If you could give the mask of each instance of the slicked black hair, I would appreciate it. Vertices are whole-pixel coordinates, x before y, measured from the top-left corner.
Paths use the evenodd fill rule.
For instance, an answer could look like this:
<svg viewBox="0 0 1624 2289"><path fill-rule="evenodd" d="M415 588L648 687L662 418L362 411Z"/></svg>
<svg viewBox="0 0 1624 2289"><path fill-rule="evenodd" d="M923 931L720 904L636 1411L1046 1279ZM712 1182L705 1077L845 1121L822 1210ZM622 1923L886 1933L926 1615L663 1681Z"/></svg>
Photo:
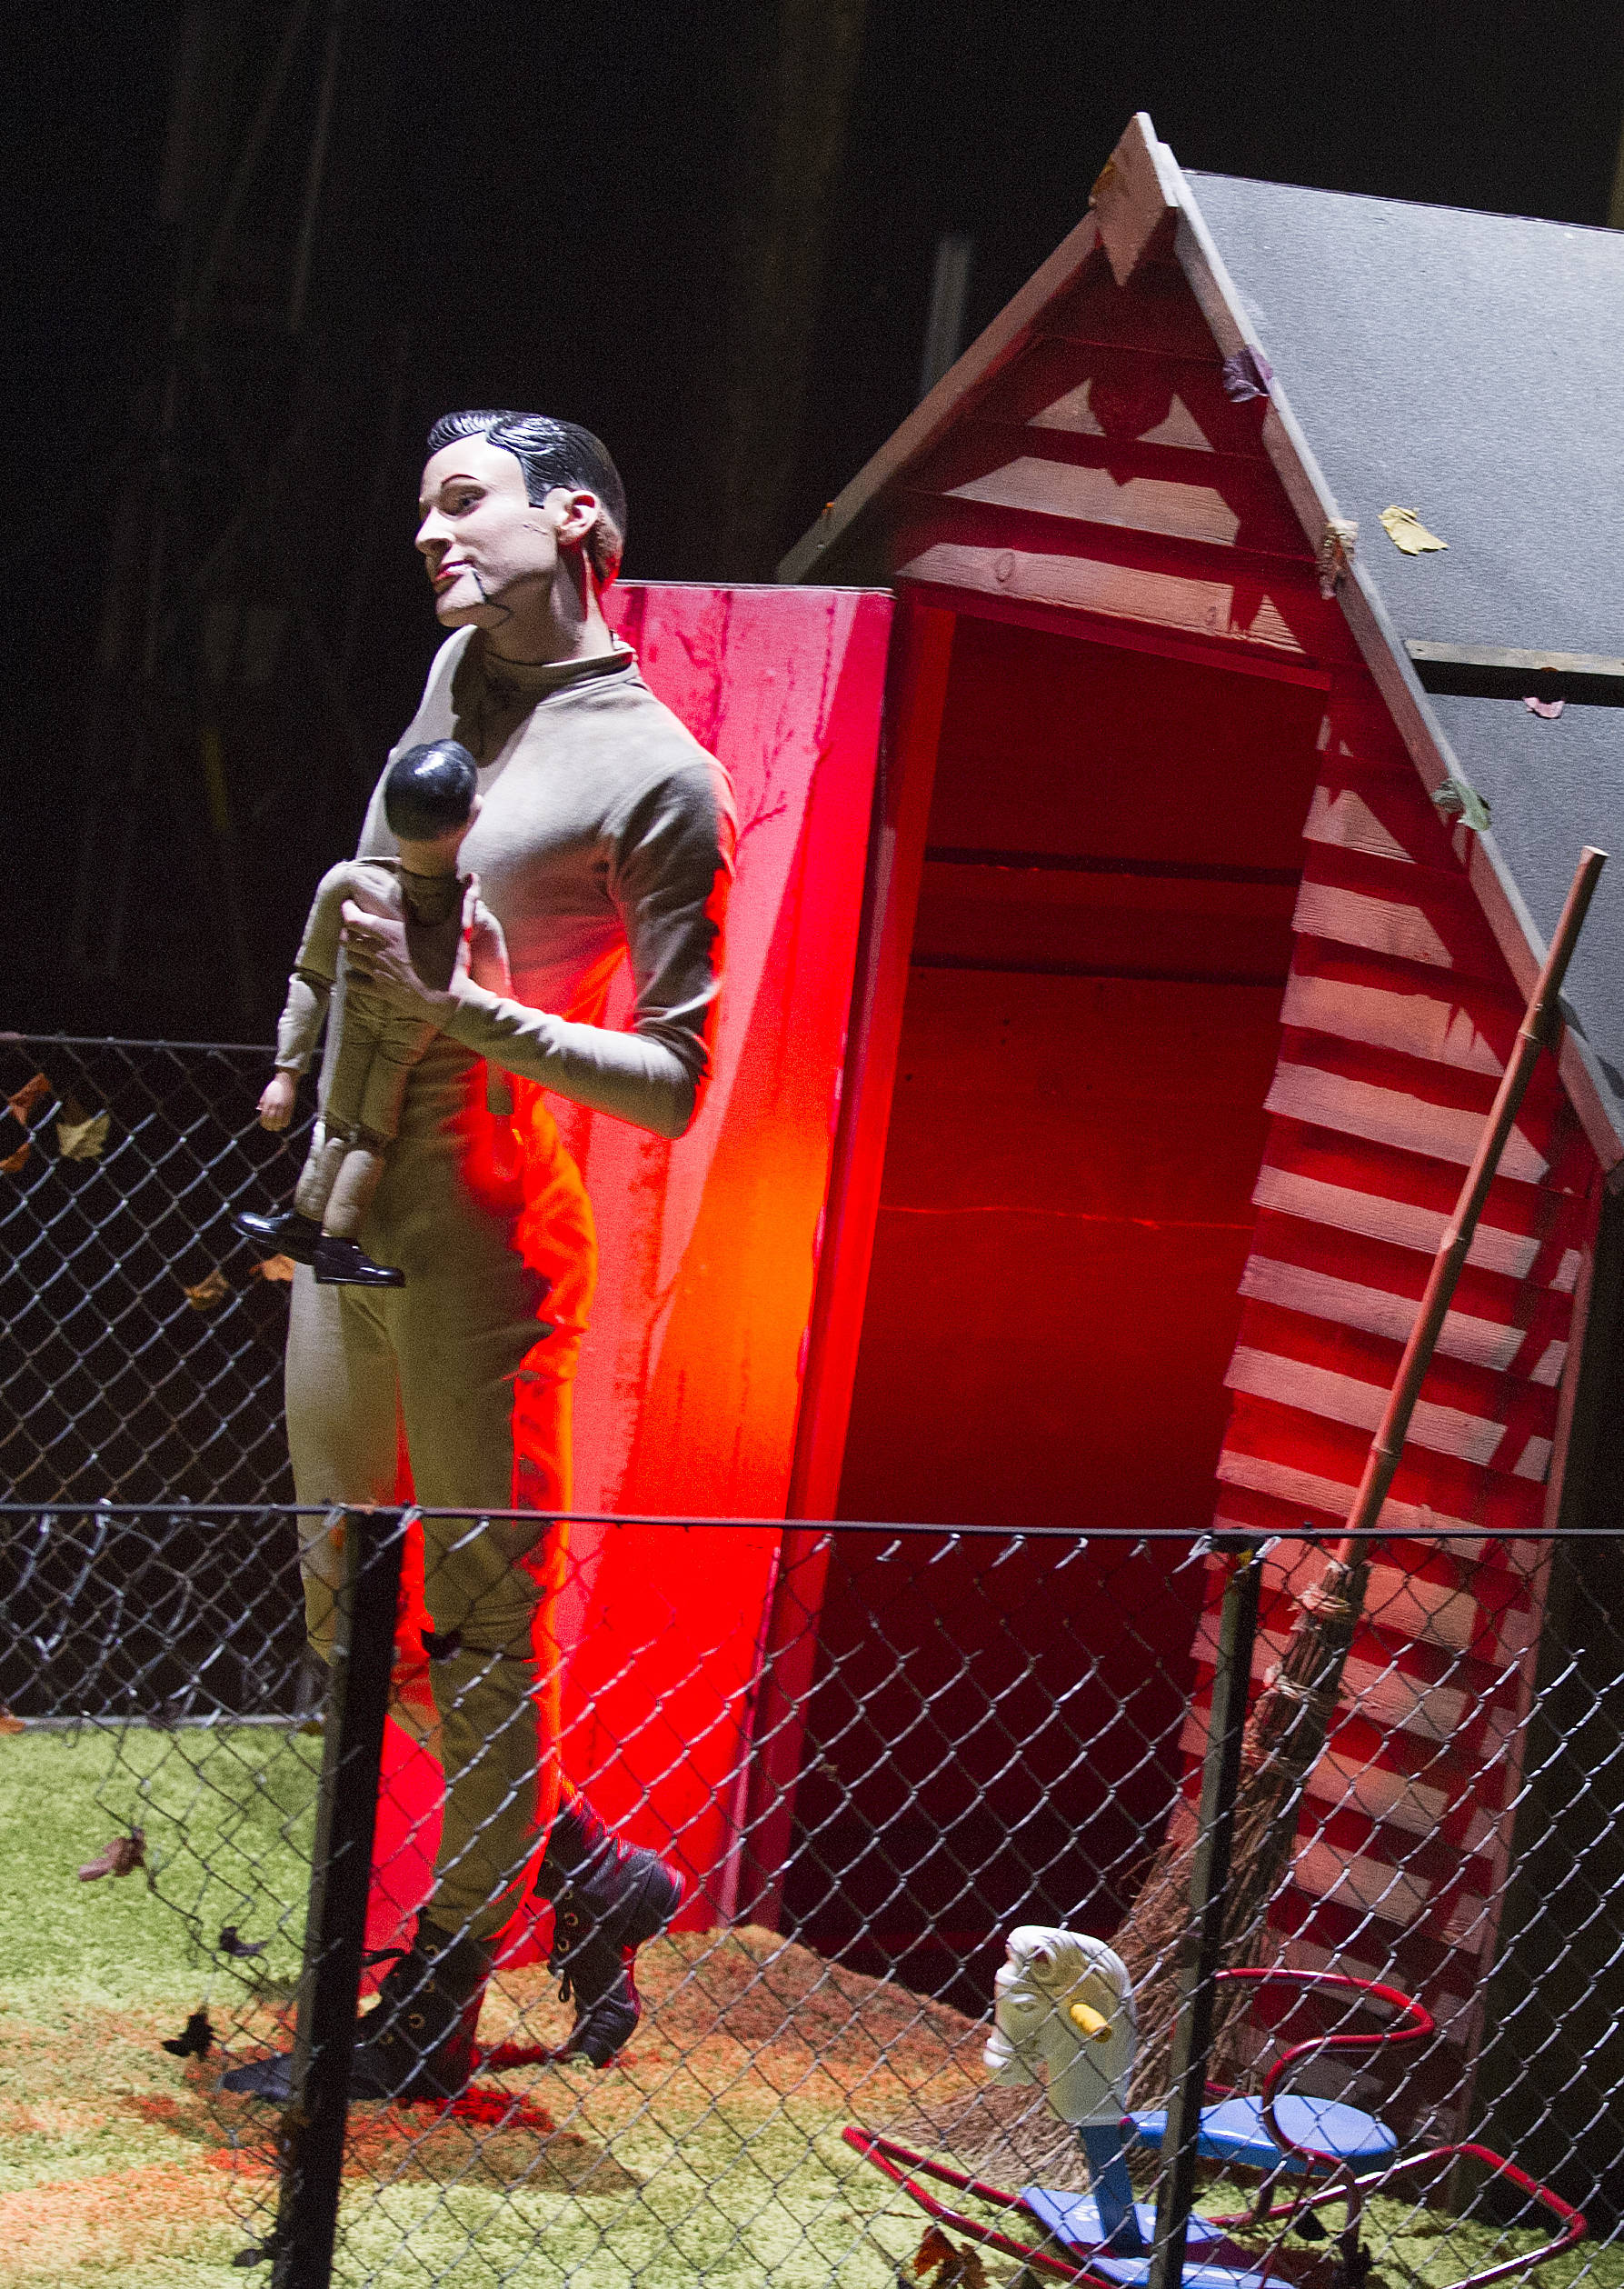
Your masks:
<svg viewBox="0 0 1624 2289"><path fill-rule="evenodd" d="M616 575L623 552L628 518L623 484L606 448L594 435L579 425L549 416L510 410L485 409L448 414L435 422L426 440L429 457L461 437L480 436L514 455L523 472L528 501L539 505L554 486L591 491L599 501L602 512L584 545L601 586L608 586Z"/></svg>
<svg viewBox="0 0 1624 2289"><path fill-rule="evenodd" d="M384 780L384 810L389 829L397 838L409 841L432 841L467 824L477 788L477 767L468 748L452 738L417 745L394 759Z"/></svg>

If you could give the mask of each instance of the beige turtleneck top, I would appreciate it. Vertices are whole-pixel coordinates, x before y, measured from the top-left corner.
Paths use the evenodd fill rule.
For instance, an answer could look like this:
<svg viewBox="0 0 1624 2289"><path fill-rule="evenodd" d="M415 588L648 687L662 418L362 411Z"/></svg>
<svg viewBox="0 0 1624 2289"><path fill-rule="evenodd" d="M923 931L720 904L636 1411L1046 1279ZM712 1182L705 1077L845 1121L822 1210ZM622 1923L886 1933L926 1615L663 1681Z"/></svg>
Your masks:
<svg viewBox="0 0 1624 2289"><path fill-rule="evenodd" d="M707 1072L720 978L721 941L736 826L726 774L644 685L629 646L593 659L543 667L487 661L478 631L460 630L439 649L417 713L395 751L447 735L462 740L479 764L483 807L459 855L504 931L513 987L508 995L469 983L444 1033L465 1049L560 1095L672 1138L689 1125ZM636 1001L629 1032L600 1024L609 981L623 952L630 956ZM379 783L359 842L362 857L394 855Z"/></svg>

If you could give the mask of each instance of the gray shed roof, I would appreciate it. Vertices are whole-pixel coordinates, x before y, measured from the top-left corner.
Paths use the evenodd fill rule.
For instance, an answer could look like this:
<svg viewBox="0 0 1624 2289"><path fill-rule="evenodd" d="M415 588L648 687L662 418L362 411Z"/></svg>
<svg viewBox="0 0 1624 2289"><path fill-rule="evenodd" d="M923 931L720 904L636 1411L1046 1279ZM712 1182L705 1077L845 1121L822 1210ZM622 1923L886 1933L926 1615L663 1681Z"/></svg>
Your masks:
<svg viewBox="0 0 1624 2289"><path fill-rule="evenodd" d="M1624 655L1624 234L1191 173L1185 179L1341 514L1360 522L1359 556L1401 638L1612 655ZM1429 701L1467 776L1491 805L1495 840L1539 932L1549 935L1582 844L1594 841L1613 853L1570 975L1567 998L1591 1045L1618 1122L1624 1122L1624 708L1569 702L1559 721L1540 721L1516 699L1433 695ZM1449 549L1410 558L1390 544L1378 519L1390 503L1412 507Z"/></svg>

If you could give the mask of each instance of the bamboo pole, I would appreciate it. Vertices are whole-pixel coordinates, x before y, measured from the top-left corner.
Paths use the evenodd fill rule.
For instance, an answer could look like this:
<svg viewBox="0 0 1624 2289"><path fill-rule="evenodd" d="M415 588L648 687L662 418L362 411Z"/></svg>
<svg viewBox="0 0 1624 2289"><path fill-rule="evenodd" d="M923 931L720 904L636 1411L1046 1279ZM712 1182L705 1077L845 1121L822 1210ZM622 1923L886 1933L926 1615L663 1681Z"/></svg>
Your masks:
<svg viewBox="0 0 1624 2289"><path fill-rule="evenodd" d="M1234 1964L1252 1944L1290 1864L1300 1800L1337 1709L1347 1656L1363 1609L1372 1539L1399 1463L1420 1391L1496 1170L1542 1049L1552 1040L1559 1020L1559 991L1608 855L1585 847L1452 1216L1442 1238L1350 1509L1347 1530L1334 1545L1320 1580L1305 1592L1281 1662L1265 1687L1248 1724L1224 1928L1224 1960ZM1181 1939L1188 1911L1190 1845L1161 1849L1114 1942L1135 1980L1142 2041L1135 2084L1135 2103L1160 2090L1166 2078Z"/></svg>
<svg viewBox="0 0 1624 2289"><path fill-rule="evenodd" d="M1559 991L1607 855L1595 846L1585 846L1579 865L1450 1226L1445 1232L1384 1413L1371 1445L1337 1558L1349 1564L1359 1539L1374 1529L1400 1457L1416 1401L1499 1161L1539 1055L1555 1033L1559 1017Z"/></svg>

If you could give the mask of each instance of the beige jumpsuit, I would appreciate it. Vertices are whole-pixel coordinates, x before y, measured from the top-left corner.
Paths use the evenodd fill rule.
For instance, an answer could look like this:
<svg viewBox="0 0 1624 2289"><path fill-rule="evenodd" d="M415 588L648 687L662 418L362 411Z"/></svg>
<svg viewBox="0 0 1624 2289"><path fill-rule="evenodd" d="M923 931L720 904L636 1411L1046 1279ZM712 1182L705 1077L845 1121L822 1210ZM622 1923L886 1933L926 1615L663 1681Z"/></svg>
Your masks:
<svg viewBox="0 0 1624 2289"><path fill-rule="evenodd" d="M484 1508L568 1508L570 1391L596 1273L592 1208L542 1095L547 1090L672 1137L688 1125L708 1068L735 821L725 775L643 683L631 651L554 668L487 670L478 633L461 630L442 646L402 747L454 735L475 755L484 805L461 852L506 936L513 995L473 985L412 1072L394 1142L360 1236L368 1252L406 1273L400 1290L316 1285L305 1268L295 1276L287 1357L288 1436L301 1503L390 1502L403 1444L417 1502L468 1514L423 1524L423 1598L442 1655L413 1674L411 1637L397 1684L407 1699L432 1691L448 1793L430 1916L440 1928L493 1938L524 1902L559 1799L559 1674L550 1610L568 1560L564 1528L479 1523ZM304 1554L309 1629L318 1646L331 1642L334 1554L328 1528L311 1520ZM503 1163L478 1082L483 1059L517 1078L520 1165ZM629 953L636 996L631 1031L607 1031L596 1023L622 952ZM364 855L392 848L378 793L362 835Z"/></svg>

